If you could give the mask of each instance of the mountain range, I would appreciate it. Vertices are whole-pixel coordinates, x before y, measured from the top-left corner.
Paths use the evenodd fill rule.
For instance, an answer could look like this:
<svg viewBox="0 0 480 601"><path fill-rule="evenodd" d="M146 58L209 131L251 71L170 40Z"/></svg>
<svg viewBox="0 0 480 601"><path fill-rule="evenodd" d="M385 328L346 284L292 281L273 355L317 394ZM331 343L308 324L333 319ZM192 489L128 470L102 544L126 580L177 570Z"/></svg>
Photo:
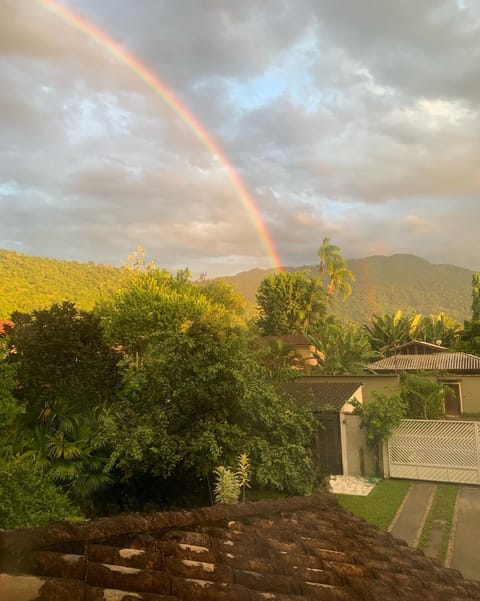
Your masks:
<svg viewBox="0 0 480 601"><path fill-rule="evenodd" d="M344 302L339 299L333 300L332 311L342 320L366 323L373 314L395 313L400 308L405 314L420 313L426 315L444 312L449 316L461 322L471 316L472 288L472 276L474 272L468 269L447 264L433 264L417 256L408 254L396 254L392 256L372 256L348 261L348 266L355 278L351 296ZM236 286L249 302L255 303L255 296L260 282L271 270L252 269L223 279ZM318 265L307 265L299 268L289 268L289 270L318 270Z"/></svg>
<svg viewBox="0 0 480 601"><path fill-rule="evenodd" d="M473 270L446 264L433 264L417 256L408 254L397 254L392 256L375 256L349 260L348 265L355 277L351 295L347 301L333 300L332 311L341 319L364 323L374 314L393 313L400 309L405 313L437 314L443 312L460 322L471 316L472 280ZM124 286L128 276L125 269L105 265L43 258L0 249L0 319L8 318L13 311L28 311L66 300L74 301L79 308L90 309L98 302ZM254 269L221 278L235 286L253 308L259 282L274 270ZM305 269L316 270L318 265L287 268L292 271Z"/></svg>

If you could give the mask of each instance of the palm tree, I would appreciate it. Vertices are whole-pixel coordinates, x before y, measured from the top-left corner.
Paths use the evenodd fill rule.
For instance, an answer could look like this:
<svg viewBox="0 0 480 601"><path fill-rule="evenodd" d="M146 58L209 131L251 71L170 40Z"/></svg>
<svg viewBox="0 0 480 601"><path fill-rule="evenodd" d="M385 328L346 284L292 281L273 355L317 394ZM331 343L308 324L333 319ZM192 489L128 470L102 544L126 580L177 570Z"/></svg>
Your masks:
<svg viewBox="0 0 480 601"><path fill-rule="evenodd" d="M331 244L330 239L325 237L319 249L318 254L320 260L320 274L327 273L329 279L327 286L327 294L330 299L338 289L342 294L343 301L352 293L351 283L356 280L348 267L346 260L342 255L340 247Z"/></svg>
<svg viewBox="0 0 480 601"><path fill-rule="evenodd" d="M108 472L109 452L104 443L104 432L110 428L115 416L114 410L101 405L91 409L85 413L80 413L72 402L58 400L51 406L45 406L42 410L37 423L32 429L21 429L13 434L22 459L31 461L36 470L49 472L57 482L71 492L76 501L85 506L91 494L111 483L112 479Z"/></svg>
<svg viewBox="0 0 480 601"><path fill-rule="evenodd" d="M453 347L460 334L460 324L447 316L443 311L437 315L433 315L425 316L422 320L419 331L418 338L427 342L441 345L447 347Z"/></svg>
<svg viewBox="0 0 480 601"><path fill-rule="evenodd" d="M303 301L301 305L298 309L297 316L298 320L297 323L298 331L307 335L312 326L317 328L321 319L325 316L326 312L325 293L320 278L317 277L305 278L303 294Z"/></svg>
<svg viewBox="0 0 480 601"><path fill-rule="evenodd" d="M341 322L333 315L329 315L324 321L321 328L317 331L316 335L308 337L313 346L319 351L315 356L318 362L320 372L333 375L342 374L360 374L370 362L378 358L379 353L371 350L367 337L361 329L354 324L345 324Z"/></svg>
<svg viewBox="0 0 480 601"><path fill-rule="evenodd" d="M402 315L401 309L394 314L373 315L369 324L365 324L364 327L372 349L383 354L390 349L411 340L410 332L412 327L412 319Z"/></svg>

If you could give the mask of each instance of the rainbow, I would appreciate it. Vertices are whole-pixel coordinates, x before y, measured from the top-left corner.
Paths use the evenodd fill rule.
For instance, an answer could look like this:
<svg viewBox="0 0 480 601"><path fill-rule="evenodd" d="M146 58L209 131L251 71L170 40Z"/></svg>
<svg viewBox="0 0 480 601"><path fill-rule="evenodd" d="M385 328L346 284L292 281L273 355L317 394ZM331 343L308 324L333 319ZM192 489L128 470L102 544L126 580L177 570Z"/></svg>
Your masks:
<svg viewBox="0 0 480 601"><path fill-rule="evenodd" d="M269 230L246 186L229 160L225 152L197 118L177 96L151 71L134 56L125 50L107 34L72 9L60 4L55 0L35 0L38 4L68 24L89 37L109 52L147 84L152 90L166 102L192 131L208 150L218 159L228 177L243 203L258 233L267 253L271 257L274 267L278 270L282 270L282 263Z"/></svg>

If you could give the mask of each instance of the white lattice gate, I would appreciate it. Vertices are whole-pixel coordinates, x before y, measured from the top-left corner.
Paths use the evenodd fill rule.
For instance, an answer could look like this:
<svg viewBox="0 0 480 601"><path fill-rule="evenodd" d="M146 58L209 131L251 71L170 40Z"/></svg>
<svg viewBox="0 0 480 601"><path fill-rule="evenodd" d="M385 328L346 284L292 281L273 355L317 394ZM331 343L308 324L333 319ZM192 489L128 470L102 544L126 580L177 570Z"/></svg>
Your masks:
<svg viewBox="0 0 480 601"><path fill-rule="evenodd" d="M402 420L401 424L394 432L387 445L387 452L390 477L475 484L480 484L480 422L417 420Z"/></svg>

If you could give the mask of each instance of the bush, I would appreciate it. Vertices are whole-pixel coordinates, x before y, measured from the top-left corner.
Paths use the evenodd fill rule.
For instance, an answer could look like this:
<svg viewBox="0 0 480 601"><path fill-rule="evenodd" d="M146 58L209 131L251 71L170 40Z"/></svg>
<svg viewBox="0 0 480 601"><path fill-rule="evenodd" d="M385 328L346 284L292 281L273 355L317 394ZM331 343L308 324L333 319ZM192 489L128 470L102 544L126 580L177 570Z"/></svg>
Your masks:
<svg viewBox="0 0 480 601"><path fill-rule="evenodd" d="M444 416L445 393L445 389L443 385L416 374L404 374L402 380L400 395L407 407L406 417L413 419L439 419Z"/></svg>
<svg viewBox="0 0 480 601"><path fill-rule="evenodd" d="M41 526L53 521L63 519L77 519L81 517L79 511L72 504L66 493L59 489L47 474L41 474L33 470L30 464L19 461L0 464L0 527L5 529Z"/></svg>
<svg viewBox="0 0 480 601"><path fill-rule="evenodd" d="M395 428L399 425L401 420L405 417L406 405L402 398L398 394L389 396L385 394L373 392L373 399L365 404L360 403L354 399L351 403L354 407L355 413L362 416L362 427L366 428L367 444L375 451L377 475L380 471L380 443L390 438Z"/></svg>

